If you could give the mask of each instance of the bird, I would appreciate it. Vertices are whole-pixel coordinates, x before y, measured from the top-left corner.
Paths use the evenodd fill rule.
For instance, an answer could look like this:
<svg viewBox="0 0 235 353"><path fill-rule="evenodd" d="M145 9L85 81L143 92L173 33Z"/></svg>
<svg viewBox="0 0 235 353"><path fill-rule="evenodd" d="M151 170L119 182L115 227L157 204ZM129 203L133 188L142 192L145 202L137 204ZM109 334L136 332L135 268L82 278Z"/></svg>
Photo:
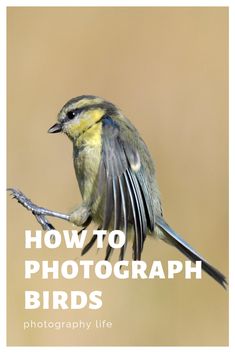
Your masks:
<svg viewBox="0 0 235 353"><path fill-rule="evenodd" d="M123 261L127 247L128 239L132 238L132 256L134 261L140 260L146 238L150 236L158 238L175 247L189 259L194 262L201 261L202 269L225 289L228 283L226 277L206 260L166 223L163 214L159 189L156 177L155 165L146 144L133 124L116 105L98 96L90 95L82 95L71 99L63 106L58 115L57 122L49 128L48 133L63 133L70 139L73 145L73 162L76 176L82 199L81 205L68 214L52 211L34 204L19 189L9 188L13 196L25 207L32 212L44 229L50 229L54 228L45 216L57 217L86 229L92 221L100 229L106 230L117 229L122 230L128 238L120 249L119 260ZM81 251L83 256L95 243L97 239L95 234ZM112 254L113 248L107 244L105 260L109 260Z"/></svg>

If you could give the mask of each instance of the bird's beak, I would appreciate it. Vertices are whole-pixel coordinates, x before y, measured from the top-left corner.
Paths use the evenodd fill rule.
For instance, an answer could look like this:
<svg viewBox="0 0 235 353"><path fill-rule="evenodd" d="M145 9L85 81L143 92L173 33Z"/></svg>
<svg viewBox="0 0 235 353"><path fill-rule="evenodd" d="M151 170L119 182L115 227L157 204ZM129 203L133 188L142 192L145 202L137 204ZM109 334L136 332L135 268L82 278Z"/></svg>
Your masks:
<svg viewBox="0 0 235 353"><path fill-rule="evenodd" d="M49 128L48 133L57 133L62 131L62 125L61 123L57 123L55 124L51 127Z"/></svg>

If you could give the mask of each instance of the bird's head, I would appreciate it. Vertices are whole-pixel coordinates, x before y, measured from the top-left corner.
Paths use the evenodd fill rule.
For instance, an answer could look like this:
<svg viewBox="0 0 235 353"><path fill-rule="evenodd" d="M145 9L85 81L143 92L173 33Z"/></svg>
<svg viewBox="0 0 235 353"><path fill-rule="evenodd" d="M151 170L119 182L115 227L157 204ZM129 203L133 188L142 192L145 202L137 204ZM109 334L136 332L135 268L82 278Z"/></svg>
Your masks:
<svg viewBox="0 0 235 353"><path fill-rule="evenodd" d="M48 131L50 133L54 133L63 132L72 140L74 140L95 124L102 120L102 118L108 115L114 116L118 113L118 109L110 102L106 101L102 98L95 96L88 95L84 95L72 99L67 102L60 111L58 115L58 119L57 123L52 126Z"/></svg>

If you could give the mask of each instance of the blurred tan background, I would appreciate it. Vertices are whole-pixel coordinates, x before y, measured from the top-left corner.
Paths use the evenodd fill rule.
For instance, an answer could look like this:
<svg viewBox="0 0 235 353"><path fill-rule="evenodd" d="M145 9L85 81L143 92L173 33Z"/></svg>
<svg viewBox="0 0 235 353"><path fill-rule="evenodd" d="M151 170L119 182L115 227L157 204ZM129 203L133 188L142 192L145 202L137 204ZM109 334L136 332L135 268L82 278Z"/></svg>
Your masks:
<svg viewBox="0 0 235 353"><path fill-rule="evenodd" d="M81 201L72 163L72 145L64 135L47 135L47 130L56 120L57 113L65 102L71 98L83 94L94 94L104 97L118 105L135 124L147 144L156 163L164 210L166 220L215 266L228 276L228 153L227 149L228 123L228 8L8 8L8 186L19 188L40 205L60 211L68 211ZM47 250L24 250L24 230L39 228L32 215L8 197L8 345L163 345L228 345L228 293L205 274L202 280L185 280L180 276L174 280L93 280L68 280L42 281L38 276L28 282L24 278L24 259L48 260L57 259L61 261L81 256L79 251L62 248L54 251ZM39 290L82 290L89 292L95 289L103 291L103 308L97 311L87 309L62 311L44 310L24 311L24 293L26 289ZM112 321L113 329L81 331L43 329L23 331L24 320L90 320L103 319ZM176 250L159 241L146 240L143 258L149 265L155 260L186 260ZM105 253L94 249L84 259L102 260ZM57 229L73 229L67 223L52 220ZM117 254L113 255L112 263L117 260Z"/></svg>

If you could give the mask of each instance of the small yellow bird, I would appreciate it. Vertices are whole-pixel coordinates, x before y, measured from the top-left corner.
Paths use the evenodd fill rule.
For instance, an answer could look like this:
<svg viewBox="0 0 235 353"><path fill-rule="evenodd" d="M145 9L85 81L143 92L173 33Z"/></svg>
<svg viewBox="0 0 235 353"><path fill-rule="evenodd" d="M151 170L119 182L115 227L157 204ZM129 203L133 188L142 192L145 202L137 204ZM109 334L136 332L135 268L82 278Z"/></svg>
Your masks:
<svg viewBox="0 0 235 353"><path fill-rule="evenodd" d="M205 260L166 223L163 217L159 191L156 180L154 164L146 145L133 125L115 105L99 97L90 95L84 95L69 100L63 107L59 113L57 123L48 130L49 133L65 133L73 143L73 160L76 175L83 201L81 206L70 214L64 214L46 209L33 204L23 193L16 189L9 189L13 195L22 205L32 212L45 230L54 228L45 217L50 216L61 218L85 229L92 221L98 225L99 229L109 230L114 229L123 230L125 234L134 233L133 240L133 260L140 260L145 240L147 235L155 236L174 246L193 261L202 261L202 269L225 288L227 284L225 276ZM82 254L86 253L96 241L95 234L83 250ZM127 241L120 251L120 261L124 258ZM112 249L108 244L106 252L106 261L110 258Z"/></svg>

